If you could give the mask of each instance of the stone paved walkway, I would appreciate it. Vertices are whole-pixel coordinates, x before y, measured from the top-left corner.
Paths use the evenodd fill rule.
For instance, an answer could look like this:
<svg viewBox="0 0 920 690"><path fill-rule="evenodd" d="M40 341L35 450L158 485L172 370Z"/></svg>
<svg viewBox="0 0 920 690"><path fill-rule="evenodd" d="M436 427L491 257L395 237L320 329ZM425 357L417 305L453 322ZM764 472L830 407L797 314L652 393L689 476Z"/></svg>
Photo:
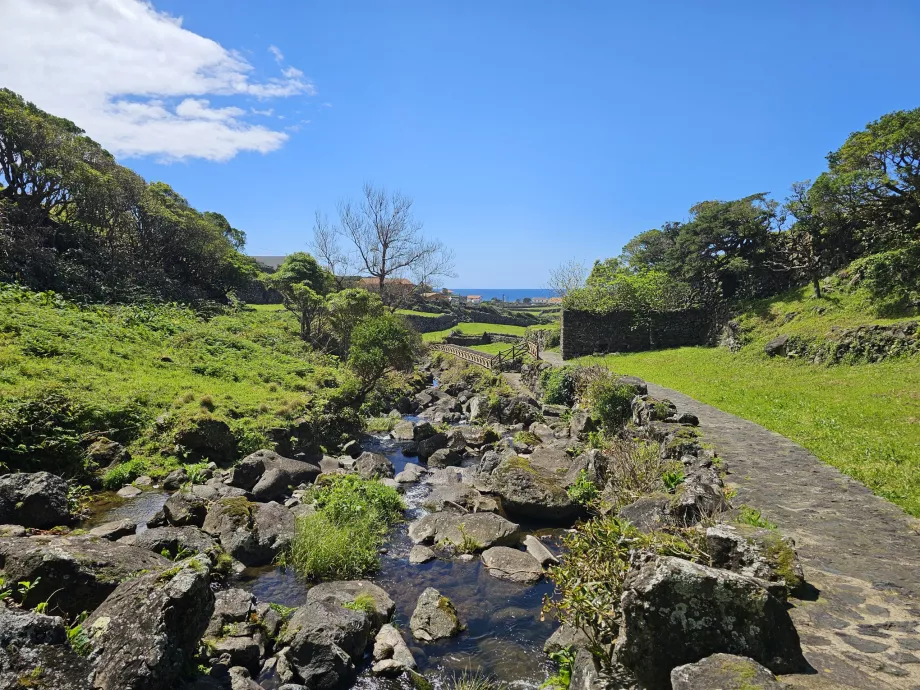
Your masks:
<svg viewBox="0 0 920 690"><path fill-rule="evenodd" d="M791 614L801 636L806 655L814 670L812 674L782 678L792 687L920 690L920 523L791 441L760 426L697 401L676 391L649 383L649 394L670 399L681 409L697 414L705 440L714 445L727 471L726 484L737 489L736 505L743 503L758 508L786 534L794 537L812 592L792 601Z"/></svg>

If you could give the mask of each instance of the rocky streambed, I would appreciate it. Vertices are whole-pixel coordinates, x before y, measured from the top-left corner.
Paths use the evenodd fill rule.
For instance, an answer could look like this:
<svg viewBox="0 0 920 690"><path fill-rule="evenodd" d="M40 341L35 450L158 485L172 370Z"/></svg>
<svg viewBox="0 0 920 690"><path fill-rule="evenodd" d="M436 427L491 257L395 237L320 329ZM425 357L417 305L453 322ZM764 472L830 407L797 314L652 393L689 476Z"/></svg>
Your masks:
<svg viewBox="0 0 920 690"><path fill-rule="evenodd" d="M544 650L570 646L576 652L571 681L576 688L709 687L735 673L760 678L804 669L798 637L782 602L800 574L791 545L770 531L718 524L729 508L712 454L691 432L695 419L666 402L648 399L641 381L633 381L633 429L683 466L680 491L665 488L623 506L619 515L641 530L695 525L707 545L708 562L702 563L637 550L626 582L613 666L599 666L580 634L542 619L543 596L553 593L544 571L560 554L559 536L586 513L571 488L588 483L597 491L607 491L623 469L598 450L586 450L581 441L593 428L588 412L543 405L526 395L487 401L462 384L431 386L395 403L393 431L347 444L347 455L295 459L260 450L224 471L214 466L191 481L180 469L158 486L128 487L73 534L48 532L49 527L67 522L66 483L46 473L0 477L0 535L0 564L7 582L28 582L17 606L0 607L0 687L14 687L31 674L53 688L229 688L236 690L445 685L458 671L476 671L511 685L538 687L551 668ZM345 473L377 479L403 492L407 521L395 528L380 555L380 569L371 579L310 585L290 569L272 565L292 541L296 517L312 513L307 489L320 475ZM65 627L85 611L90 615L78 626ZM719 653L732 655L725 664L711 661ZM45 601L44 614L28 610Z"/></svg>

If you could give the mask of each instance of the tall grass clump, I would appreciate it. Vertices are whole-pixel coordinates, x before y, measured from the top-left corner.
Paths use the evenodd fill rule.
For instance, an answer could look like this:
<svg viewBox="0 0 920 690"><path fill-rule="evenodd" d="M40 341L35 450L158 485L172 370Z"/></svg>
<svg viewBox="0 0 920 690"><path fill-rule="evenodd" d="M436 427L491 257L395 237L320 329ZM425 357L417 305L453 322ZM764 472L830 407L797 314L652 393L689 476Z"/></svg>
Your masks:
<svg viewBox="0 0 920 690"><path fill-rule="evenodd" d="M333 475L320 480L312 491L316 512L298 519L292 545L283 562L309 580L354 579L376 571L379 565L377 554L391 527L402 519L404 505L396 490L375 480L366 480L354 475Z"/></svg>

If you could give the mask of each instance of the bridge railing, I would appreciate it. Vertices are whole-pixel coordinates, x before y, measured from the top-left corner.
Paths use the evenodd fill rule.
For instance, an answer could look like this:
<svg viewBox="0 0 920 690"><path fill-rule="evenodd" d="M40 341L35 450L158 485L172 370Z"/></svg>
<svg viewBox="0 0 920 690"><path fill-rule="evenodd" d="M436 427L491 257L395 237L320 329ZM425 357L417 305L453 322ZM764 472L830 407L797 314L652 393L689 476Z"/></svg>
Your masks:
<svg viewBox="0 0 920 690"><path fill-rule="evenodd" d="M481 352L460 346L443 343L435 343L428 345L431 349L444 352L491 370L494 356Z"/></svg>

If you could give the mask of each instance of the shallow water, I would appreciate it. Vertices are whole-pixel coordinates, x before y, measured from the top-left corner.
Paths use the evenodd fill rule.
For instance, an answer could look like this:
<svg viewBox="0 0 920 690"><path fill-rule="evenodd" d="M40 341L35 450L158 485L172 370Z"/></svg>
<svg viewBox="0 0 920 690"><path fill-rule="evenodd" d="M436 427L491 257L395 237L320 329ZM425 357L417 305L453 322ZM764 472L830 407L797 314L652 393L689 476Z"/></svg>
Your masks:
<svg viewBox="0 0 920 690"><path fill-rule="evenodd" d="M479 672L520 687L537 687L548 675L549 663L541 648L555 628L555 624L541 621L542 598L552 592L552 585L545 580L531 587L493 578L478 558L470 562L436 560L420 565L410 565L407 555L413 545L407 534L407 523L426 514L421 504L431 488L423 484L406 485L407 521L395 529L381 558L381 569L371 580L386 590L396 604L395 623L403 633L422 673L437 687L454 674L467 671ZM466 628L458 637L420 646L411 635L408 624L419 594L430 585L454 603ZM232 584L253 592L259 599L294 607L304 604L309 585L291 569L269 566L248 569ZM153 489L133 499L121 499L111 492L94 504L92 515L83 524L86 529L112 520L131 519L139 522L139 530L164 504L169 492ZM409 463L418 459L403 456L400 443L384 437L370 436L362 443L366 450L386 455L398 473ZM366 690L395 690L408 687L406 681L375 678L365 669L354 686ZM527 531L556 536L560 530L537 529L537 525L522 525ZM266 690L276 687L272 680L261 679Z"/></svg>

